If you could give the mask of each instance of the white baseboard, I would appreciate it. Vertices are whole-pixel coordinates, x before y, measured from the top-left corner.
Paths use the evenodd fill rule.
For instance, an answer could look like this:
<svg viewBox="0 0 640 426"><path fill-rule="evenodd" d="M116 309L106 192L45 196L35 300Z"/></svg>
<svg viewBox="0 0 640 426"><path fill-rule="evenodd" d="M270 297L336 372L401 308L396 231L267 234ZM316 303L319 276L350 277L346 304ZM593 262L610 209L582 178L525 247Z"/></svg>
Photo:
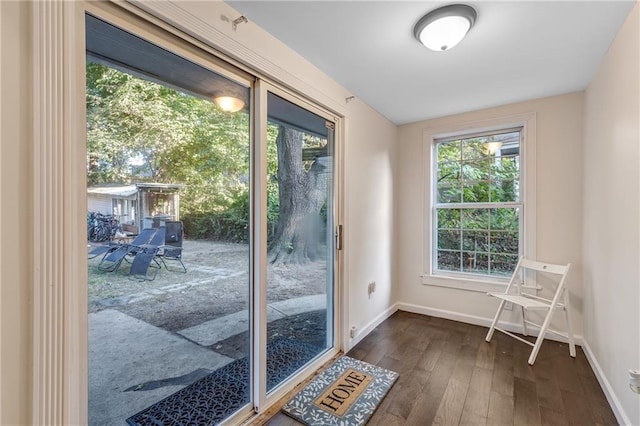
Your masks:
<svg viewBox="0 0 640 426"><path fill-rule="evenodd" d="M582 347L585 353L587 359L611 407L615 415L617 420L620 425L630 425L632 424L625 412L611 385L605 375L587 341L583 341Z"/></svg>
<svg viewBox="0 0 640 426"><path fill-rule="evenodd" d="M385 320L398 310L398 304L396 303L387 309L377 316L365 326L359 330L356 336L348 341L348 346L345 350L345 353L352 348L363 339L372 331ZM349 334L349 329L345 331Z"/></svg>
<svg viewBox="0 0 640 426"><path fill-rule="evenodd" d="M494 318L488 318L471 315L445 310L401 302L396 304L398 310L432 316L485 327L489 328ZM522 325L518 323L500 321L500 327L511 332L518 333L522 333ZM545 339L568 343L566 338L547 332ZM538 336L539 329L534 326L529 325L528 328L529 335ZM576 344L582 346L583 338L581 335L574 335Z"/></svg>

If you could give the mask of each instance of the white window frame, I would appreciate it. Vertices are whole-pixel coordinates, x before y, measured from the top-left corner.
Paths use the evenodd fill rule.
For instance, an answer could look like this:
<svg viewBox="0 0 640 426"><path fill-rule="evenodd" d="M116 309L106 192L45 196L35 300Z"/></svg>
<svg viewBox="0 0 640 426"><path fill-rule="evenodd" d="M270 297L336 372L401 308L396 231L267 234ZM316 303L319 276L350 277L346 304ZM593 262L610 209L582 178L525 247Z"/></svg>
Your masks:
<svg viewBox="0 0 640 426"><path fill-rule="evenodd" d="M423 216L424 220L423 239L423 272L421 279L423 285L427 285L481 292L504 290L508 282L508 277L486 276L439 271L435 273L434 256L434 237L433 233L435 204L434 175L437 171L434 162L435 145L437 140L486 132L522 127L520 150L520 194L523 207L520 216L521 239L519 243L521 248L521 256L535 257L536 247L536 113L527 113L512 116L498 117L486 120L461 123L454 125L426 128L423 132L424 198Z"/></svg>

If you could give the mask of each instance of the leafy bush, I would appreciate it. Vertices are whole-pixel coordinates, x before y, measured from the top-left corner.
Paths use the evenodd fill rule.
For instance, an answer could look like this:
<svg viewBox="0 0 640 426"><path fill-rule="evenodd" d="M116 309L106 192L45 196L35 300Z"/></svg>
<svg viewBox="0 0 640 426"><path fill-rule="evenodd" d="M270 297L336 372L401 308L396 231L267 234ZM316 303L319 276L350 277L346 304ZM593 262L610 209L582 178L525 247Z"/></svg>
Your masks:
<svg viewBox="0 0 640 426"><path fill-rule="evenodd" d="M249 236L249 199L248 192L245 192L232 201L228 208L222 211L204 213L186 214L182 217L188 237L192 239L208 239L220 241L243 243L248 242Z"/></svg>
<svg viewBox="0 0 640 426"><path fill-rule="evenodd" d="M186 214L181 217L183 221L187 235L190 239L205 239L228 242L241 243L247 243L249 239L249 225L250 203L248 191L244 191L236 196L229 206L223 211L203 213ZM276 204L274 213L273 197L270 197L268 216L268 240L272 234L278 219L277 208L277 193L275 199Z"/></svg>

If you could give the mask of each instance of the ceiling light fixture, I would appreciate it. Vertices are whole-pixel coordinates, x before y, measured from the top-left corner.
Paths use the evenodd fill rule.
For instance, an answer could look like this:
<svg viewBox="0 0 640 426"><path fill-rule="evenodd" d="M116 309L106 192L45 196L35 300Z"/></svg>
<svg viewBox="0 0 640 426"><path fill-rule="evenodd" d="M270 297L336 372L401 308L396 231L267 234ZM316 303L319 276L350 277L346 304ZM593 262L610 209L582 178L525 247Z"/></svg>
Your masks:
<svg viewBox="0 0 640 426"><path fill-rule="evenodd" d="M244 101L235 97L231 96L217 96L213 98L213 99L216 104L225 112L236 112L240 110L244 107L245 103Z"/></svg>
<svg viewBox="0 0 640 426"><path fill-rule="evenodd" d="M473 25L477 16L475 9L470 6L462 4L454 4L441 7L428 13L419 20L414 28L414 34L415 38L428 48L435 51L445 51L455 46L462 40Z"/></svg>
<svg viewBox="0 0 640 426"><path fill-rule="evenodd" d="M499 141L489 141L484 144L487 150L490 155L493 155L503 146L503 142Z"/></svg>

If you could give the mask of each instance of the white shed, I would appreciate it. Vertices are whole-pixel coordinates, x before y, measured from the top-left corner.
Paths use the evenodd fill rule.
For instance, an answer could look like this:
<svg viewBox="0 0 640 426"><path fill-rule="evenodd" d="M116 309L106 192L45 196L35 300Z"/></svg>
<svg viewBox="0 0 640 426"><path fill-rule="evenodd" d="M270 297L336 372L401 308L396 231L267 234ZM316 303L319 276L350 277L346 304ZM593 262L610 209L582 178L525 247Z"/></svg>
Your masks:
<svg viewBox="0 0 640 426"><path fill-rule="evenodd" d="M163 220L179 220L179 190L185 185L173 184L149 183L139 183L130 185L104 185L87 187L87 205L88 211L97 212L108 215L113 215L121 224L135 227L134 231L153 226L157 227Z"/></svg>

